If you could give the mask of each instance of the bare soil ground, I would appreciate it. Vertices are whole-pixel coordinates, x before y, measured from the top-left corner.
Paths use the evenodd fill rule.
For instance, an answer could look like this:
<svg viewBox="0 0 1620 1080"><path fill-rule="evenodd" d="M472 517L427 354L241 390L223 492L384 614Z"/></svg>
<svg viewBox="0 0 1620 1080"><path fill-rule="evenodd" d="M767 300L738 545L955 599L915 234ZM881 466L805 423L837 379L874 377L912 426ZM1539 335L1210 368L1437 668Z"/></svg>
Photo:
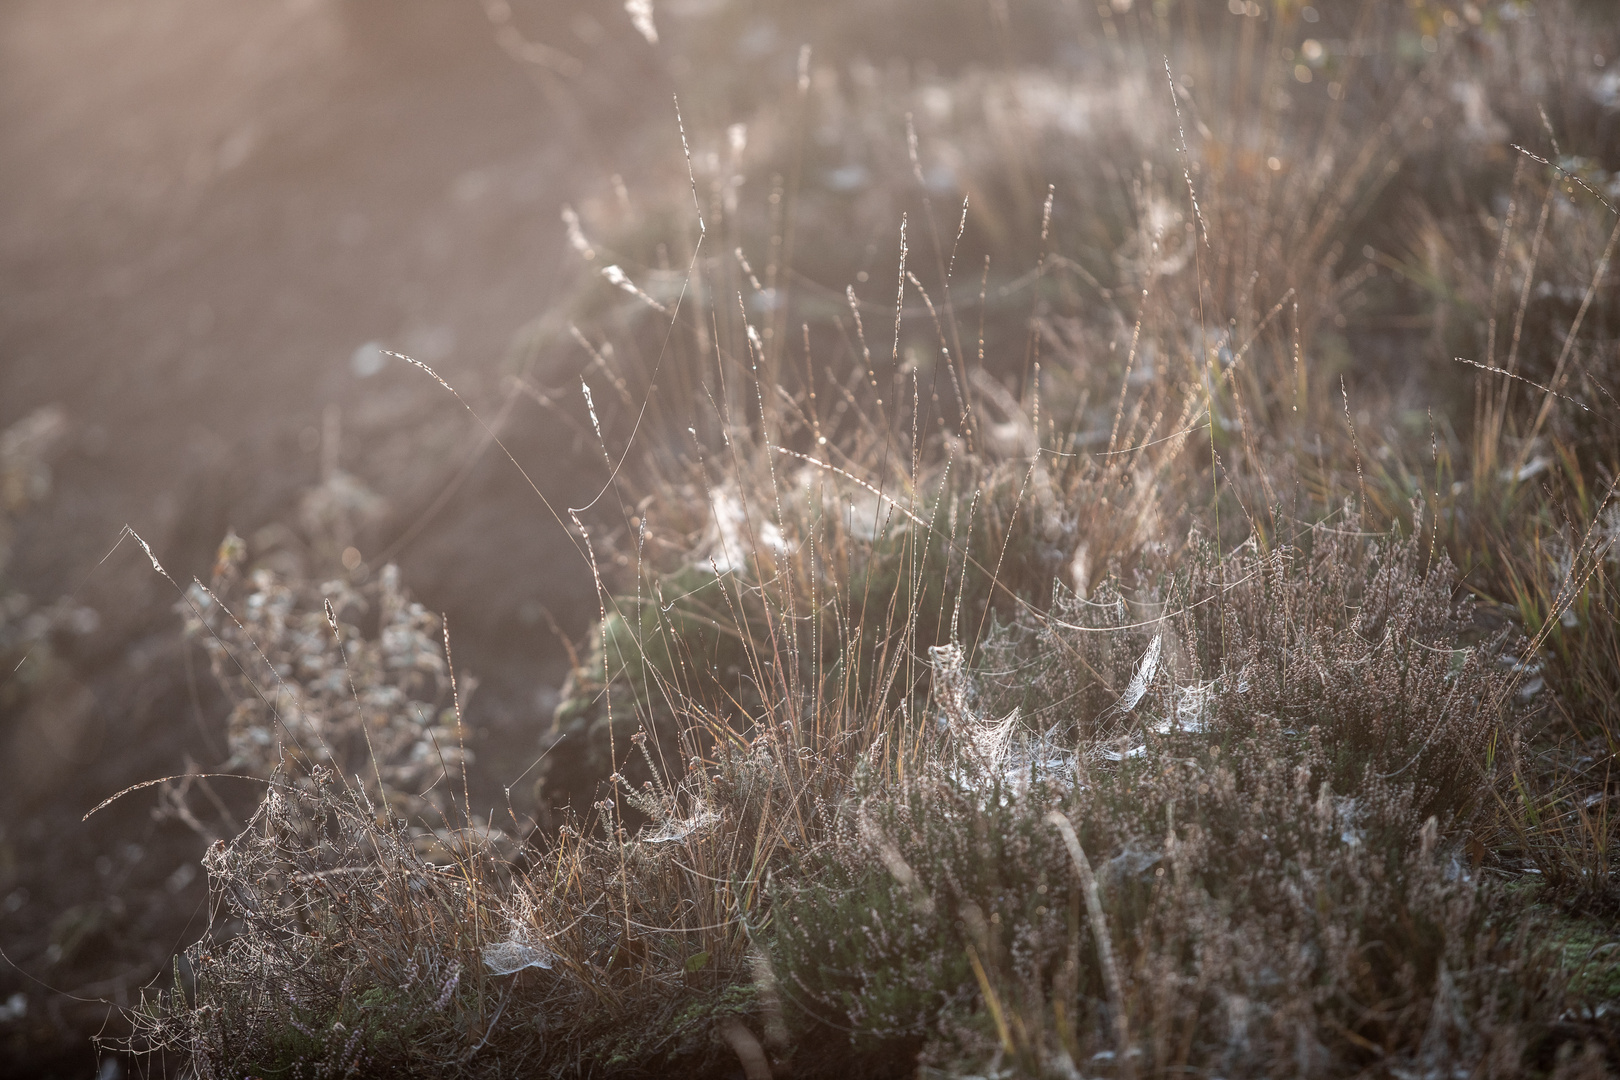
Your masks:
<svg viewBox="0 0 1620 1080"><path fill-rule="evenodd" d="M110 1003L127 1004L203 926L205 893L195 863L205 840L180 824L155 820L153 792L136 793L85 824L84 812L123 785L218 762L222 705L198 656L187 656L172 607L178 597L129 540L101 562L127 521L179 582L206 571L228 526L244 535L289 515L329 457L385 496L388 510L358 542L369 555L391 547L416 595L449 617L460 661L483 679L468 720L485 735L487 780L523 769L541 711L536 692L560 677L561 650L545 616L576 632L588 613L588 581L563 554L563 536L507 463L483 452L471 420L442 389L396 362L373 373L362 347L373 341L421 355L477 403L494 400L514 332L558 300L572 274L557 207L619 169L648 101L665 101L648 53L615 3L536 4L526 29L587 61L582 73L564 80L503 53L481 6L410 0L292 0L228 6L200 0L15 0L0 12L0 431L47 405L65 417L48 495L16 514L0 590L45 606L65 595L97 612L94 632L58 634L20 671L0 675L0 856L0 1002L0 1075L91 1076L96 1068L88 1035L120 1026ZM511 447L561 500L590 482L564 466L574 438L532 405L507 416ZM223 798L252 798L222 782Z"/></svg>

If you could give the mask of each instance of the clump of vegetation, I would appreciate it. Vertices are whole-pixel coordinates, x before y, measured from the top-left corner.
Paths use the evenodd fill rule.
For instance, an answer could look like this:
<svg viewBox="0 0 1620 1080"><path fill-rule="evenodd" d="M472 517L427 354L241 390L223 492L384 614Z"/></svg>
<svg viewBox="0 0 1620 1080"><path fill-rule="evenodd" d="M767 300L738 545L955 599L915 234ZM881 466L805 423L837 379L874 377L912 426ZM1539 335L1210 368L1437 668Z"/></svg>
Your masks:
<svg viewBox="0 0 1620 1080"><path fill-rule="evenodd" d="M867 799L867 859L850 858L836 887L821 886L778 909L791 970L822 1016L860 1017L862 1028L961 1054L954 1026L936 1027L953 1003L926 993L949 984L940 969L971 961L987 1008L979 1052L1001 1048L1036 1075L1142 1047L1152 1073L1193 1066L1250 1073L1290 1059L1304 1074L1405 1049L1447 1062L1484 1060L1496 1039L1535 1039L1535 1000L1549 991L1547 963L1509 933L1462 847L1471 830L1489 823L1503 778L1489 767L1488 744L1501 734L1506 681L1489 649L1461 649L1447 567L1421 572L1414 540L1368 544L1366 535L1317 526L1308 552L1244 553L1198 565L1187 579L1130 603L1112 582L1091 601L1062 597L1043 618L1006 629L986 645L984 667L994 678L950 683L942 710L971 750L935 775ZM1501 963L1537 972L1508 999L1490 993ZM1379 1016L1352 1003L1400 1000L1402 1009ZM1452 1009L1479 1022L1470 1030L1444 1028ZM893 1000L895 979L912 982L906 1010ZM1461 998L1456 979L1479 981Z"/></svg>
<svg viewBox="0 0 1620 1080"><path fill-rule="evenodd" d="M574 525L602 604L544 742L539 829L517 853L456 802L454 686L430 616L410 607L393 576L313 587L243 563L247 618L226 620L215 592L192 597L222 677L237 689L236 764L267 775L271 791L249 829L208 855L221 915L169 989L144 1005L144 1037L183 1052L199 1075L651 1075L663 1073L774 1075L1601 1075L1620 1064L1614 1017L1617 571L1613 251L1620 223L1605 193L1620 162L1503 152L1505 139L1606 130L1584 68L1567 77L1557 122L1491 80L1502 58L1547 78L1533 57L1587 17L1564 5L1371 7L1361 17L1278 2L1207 12L1169 3L1099 9L1113 85L1139 88L1131 125L1061 133L1083 85L970 70L910 87L814 67L713 154L694 130L691 221L670 200L636 214L568 213L576 248L600 267L619 303L581 331L585 412L604 456L604 498ZM877 296L875 245L857 260L838 229L870 213L897 221L898 253ZM862 288L827 289L817 275L854 268ZM969 199L945 221L934 204L954 184ZM241 658L252 652L278 673L269 686Z"/></svg>
<svg viewBox="0 0 1620 1080"><path fill-rule="evenodd" d="M449 807L446 799L411 797L465 758L439 619L407 596L393 565L359 582L342 575L317 584L283 562L279 573L273 556L289 554L285 542L244 576L247 543L233 533L221 544L211 586L193 583L179 609L187 616L187 632L205 650L216 678L236 703L227 723L228 757L224 767L263 777L280 772L302 777L319 764L389 800L406 800L396 809L410 818ZM362 621L376 628L367 635Z"/></svg>

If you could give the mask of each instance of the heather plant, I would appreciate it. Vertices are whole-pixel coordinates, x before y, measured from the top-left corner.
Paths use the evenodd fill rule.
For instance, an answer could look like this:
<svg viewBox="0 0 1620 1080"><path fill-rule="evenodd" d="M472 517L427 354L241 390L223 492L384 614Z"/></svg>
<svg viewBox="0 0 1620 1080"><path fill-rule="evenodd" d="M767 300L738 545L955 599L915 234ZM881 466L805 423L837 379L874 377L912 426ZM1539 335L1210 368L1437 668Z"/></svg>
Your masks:
<svg viewBox="0 0 1620 1080"><path fill-rule="evenodd" d="M900 1044L943 1067L997 1057L1030 1074L1137 1070L1150 1075L1197 1067L1251 1075L1283 1070L1326 1075L1397 1055L1418 1068L1439 1063L1512 1073L1548 1031L1546 1006L1559 997L1554 969L1510 919L1513 907L1440 843L1434 819L1420 823L1407 790L1368 784L1356 797L1335 797L1326 780L1312 790L1311 751L1273 726L1249 739L1210 743L1173 761L1151 751L1122 762L1088 762L1084 786L1048 777L999 776L976 784L949 776L919 782L870 808L873 840L835 882L782 899L780 948L807 1025L854 1029L856 1042ZM1063 825L1072 821L1079 857L1066 845ZM1508 993L1496 979L1512 971Z"/></svg>
<svg viewBox="0 0 1620 1080"><path fill-rule="evenodd" d="M981 651L983 676L950 678L939 707L964 749L925 779L872 793L861 802L859 841L843 853L834 882L792 891L778 903L779 943L808 1017L851 1028L863 1040L933 1047L930 1054L1002 1050L1041 1074L1058 1054L1081 1064L1114 1054L1121 1007L1156 1072L1194 1064L1249 1072L1285 1060L1307 1073L1366 1052L1365 1043L1418 1046L1433 1059L1486 1061L1496 1040L1540 1038L1516 1028L1548 987L1524 986L1526 1000L1487 1001L1494 964L1537 965L1525 941L1488 941L1493 918L1464 843L1492 818L1505 773L1486 771L1487 743L1500 736L1508 681L1488 647L1464 648L1447 568L1419 569L1416 542L1318 526L1306 553L1241 553L1171 586L1173 597L1151 588L1130 602L1112 582L1089 601L1063 597L1044 617L1001 629ZM1082 923L1082 884L1050 816L1055 809L1071 822L1105 886L1107 923ZM1352 1000L1390 999L1398 983L1411 998L1406 1017L1363 1015L1317 987L1356 988ZM1449 1011L1484 1018L1491 1035L1452 1030ZM1194 1031L1217 1031L1225 1008L1226 1038L1199 1040ZM982 996L963 1002L971 965ZM1458 979L1474 981L1467 1004L1456 998ZM1282 957L1259 942L1290 942Z"/></svg>
<svg viewBox="0 0 1620 1080"><path fill-rule="evenodd" d="M203 648L217 679L236 703L227 724L228 754L225 768L265 777L277 772L301 777L318 764L378 794L385 791L397 799L428 788L448 767L459 766L463 756L439 620L408 596L393 565L358 581L345 576L319 582L269 557L247 567L248 544L233 533L221 544L211 586L193 583L179 609L187 616L187 634ZM412 816L449 805L441 799L437 804L412 799L402 810ZM361 620L373 620L373 633L362 632Z"/></svg>
<svg viewBox="0 0 1620 1080"><path fill-rule="evenodd" d="M273 788L335 785L378 807L376 813L401 822L421 856L445 864L484 844L508 858L514 850L506 833L467 805L466 767L473 759L459 710L476 688L476 679L453 671L441 619L410 597L392 563L373 572L357 567L320 581L311 577L332 534L313 527L311 542L286 529L270 528L249 543L231 532L221 543L209 585L194 581L176 607L185 620L185 634L205 652L215 679L234 705L226 721L226 756L219 769L271 782ZM217 840L189 808L193 777L165 785L162 812ZM325 484L306 499L306 506L324 507ZM333 511L340 522L348 513L340 506Z"/></svg>
<svg viewBox="0 0 1620 1080"><path fill-rule="evenodd" d="M488 885L477 860L469 859L446 869L423 860L403 820L392 818L320 764L293 786L278 772L257 812L234 841L215 843L204 860L226 932L189 950L185 969L176 961L174 999L149 999L143 1006L154 1048L180 1055L198 1077L233 1075L244 1069L259 1075L424 1075L441 1072L470 1056L462 1042L467 1019L487 1013L485 998L499 993L479 959L479 948L495 934L495 914L481 907Z"/></svg>

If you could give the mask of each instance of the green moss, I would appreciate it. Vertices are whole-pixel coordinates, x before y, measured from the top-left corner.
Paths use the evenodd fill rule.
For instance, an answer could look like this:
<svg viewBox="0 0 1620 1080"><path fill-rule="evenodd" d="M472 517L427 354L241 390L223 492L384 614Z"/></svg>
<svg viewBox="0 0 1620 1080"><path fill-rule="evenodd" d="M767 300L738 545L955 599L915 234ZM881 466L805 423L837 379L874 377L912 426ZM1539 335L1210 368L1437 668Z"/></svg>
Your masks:
<svg viewBox="0 0 1620 1080"><path fill-rule="evenodd" d="M1573 913L1557 903L1557 891L1536 875L1524 875L1508 886L1523 905L1521 920L1546 942L1569 981L1570 994L1577 1002L1596 1005L1620 1001L1620 923L1613 919Z"/></svg>

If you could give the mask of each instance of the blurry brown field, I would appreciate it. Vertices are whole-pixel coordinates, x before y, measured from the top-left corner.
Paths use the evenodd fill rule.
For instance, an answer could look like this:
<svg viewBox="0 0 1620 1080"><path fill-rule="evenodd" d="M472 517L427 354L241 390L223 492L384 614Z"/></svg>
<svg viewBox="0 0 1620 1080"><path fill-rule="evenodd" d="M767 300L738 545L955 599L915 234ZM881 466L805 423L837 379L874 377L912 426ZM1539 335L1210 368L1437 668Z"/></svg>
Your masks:
<svg viewBox="0 0 1620 1080"><path fill-rule="evenodd" d="M481 664L387 558L364 557L380 510L366 481L328 461L281 528L225 537L210 574L169 594L221 694L219 759L159 787L159 813L207 838L208 930L127 1005L116 1046L157 1071L222 1076L1605 1076L1620 1070L1620 747L1620 313L1613 256L1620 237L1620 28L1601 4L993 3L775 6L669 2L625 9L675 84L657 164L560 209L577 272L575 289L518 337L497 393L460 386L428 361L395 365L477 435L596 603L584 635L554 624L567 678L514 740L522 761L482 758L470 706ZM566 502L501 419L521 399L570 436L579 498ZM562 81L578 74L516 11L485 6L505 53ZM47 417L7 438L7 512L22 510ZM7 656L75 616L66 606L0 624ZM225 805L204 773L254 777L263 801Z"/></svg>

